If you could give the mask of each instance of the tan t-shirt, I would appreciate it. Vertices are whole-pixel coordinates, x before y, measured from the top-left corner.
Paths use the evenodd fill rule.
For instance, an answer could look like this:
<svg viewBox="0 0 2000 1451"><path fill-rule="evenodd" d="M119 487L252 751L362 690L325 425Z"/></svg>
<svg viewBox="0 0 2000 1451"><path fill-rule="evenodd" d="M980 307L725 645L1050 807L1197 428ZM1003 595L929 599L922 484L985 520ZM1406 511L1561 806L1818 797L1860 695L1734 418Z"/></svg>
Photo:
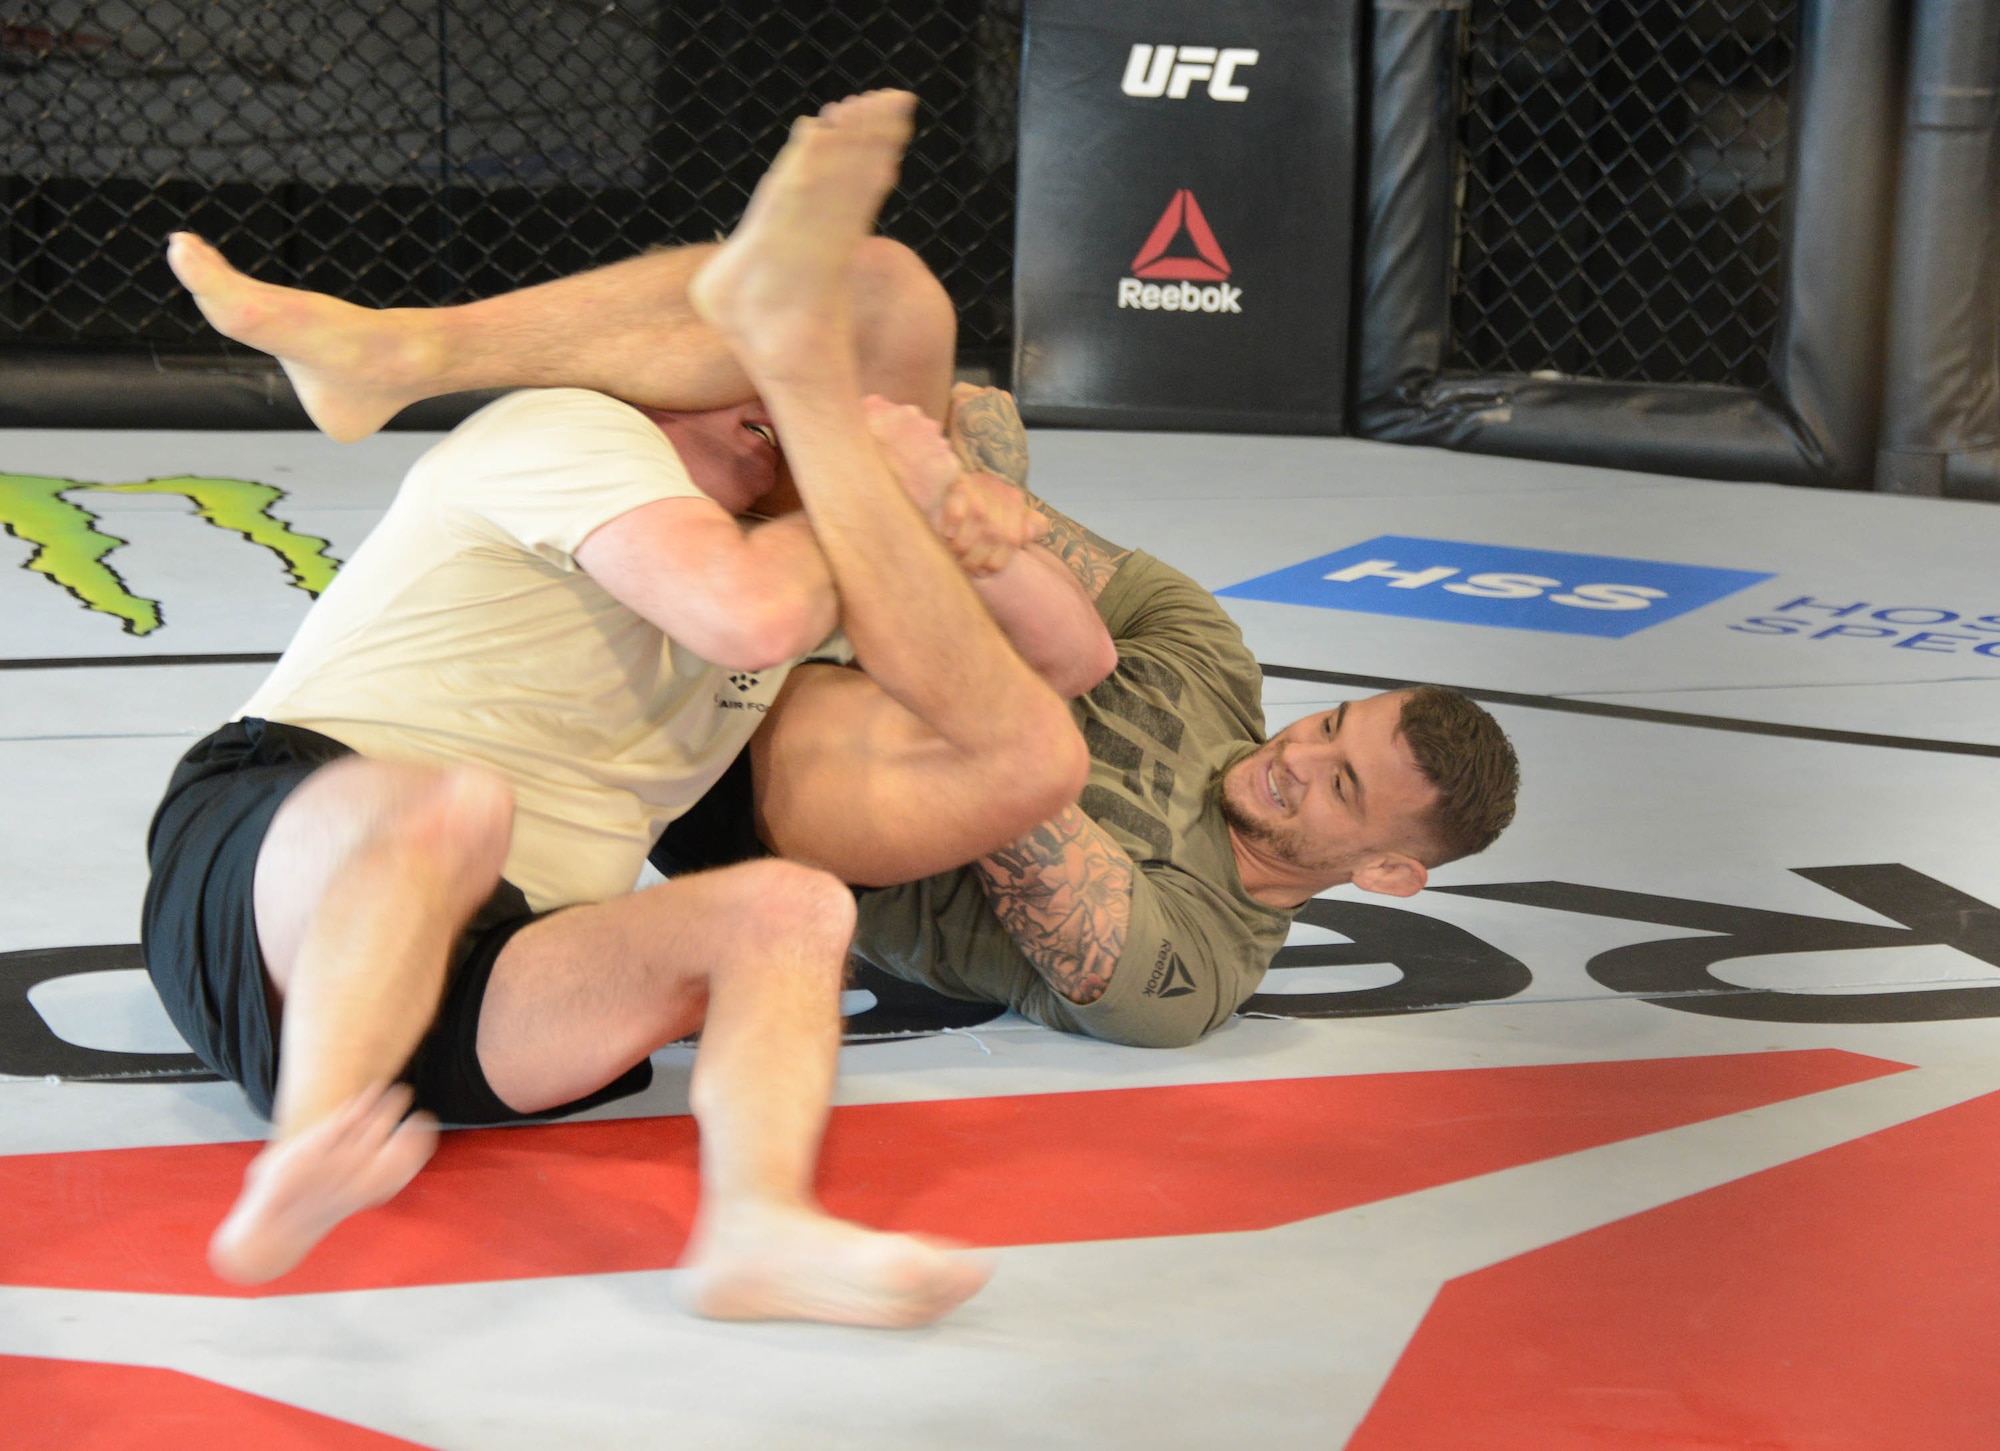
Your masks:
<svg viewBox="0 0 2000 1451"><path fill-rule="evenodd" d="M734 673L692 654L612 596L578 567L573 552L600 525L655 500L701 496L660 429L635 409L601 394L571 388L514 392L474 414L414 464L386 515L311 610L283 658L241 713L308 727L373 758L429 764L480 763L506 776L517 798L514 831L504 873L538 909L607 899L631 890L650 846L664 827L703 794L747 742L790 668Z"/></svg>
<svg viewBox="0 0 2000 1451"><path fill-rule="evenodd" d="M964 999L1005 1003L1046 1026L1144 1046L1184 1045L1223 1023L1258 986L1274 954L1284 943L1293 913L1258 904L1242 887L1220 803L1222 773L1264 740L1261 673L1238 628L1211 595L1184 575L1144 553L1133 553L1107 585L1097 604L1120 653L1117 671L1072 707L1092 756L1091 773L1078 803L1136 862L1131 921L1125 946L1103 998L1082 1007L1066 1000L1035 970L994 914L971 867L862 895L855 951L887 972Z"/></svg>

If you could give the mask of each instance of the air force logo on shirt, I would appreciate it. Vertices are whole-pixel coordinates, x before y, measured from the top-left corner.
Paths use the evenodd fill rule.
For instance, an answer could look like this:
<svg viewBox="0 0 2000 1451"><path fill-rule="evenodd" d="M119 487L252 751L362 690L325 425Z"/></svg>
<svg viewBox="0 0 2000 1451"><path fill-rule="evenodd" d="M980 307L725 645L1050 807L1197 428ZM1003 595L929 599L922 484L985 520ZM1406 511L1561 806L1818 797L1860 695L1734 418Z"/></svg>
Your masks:
<svg viewBox="0 0 2000 1451"><path fill-rule="evenodd" d="M761 714L767 713L776 693L776 682L767 682L767 672L734 671L727 674L714 693L713 702L717 709L723 711L746 711ZM777 680L784 678L779 673Z"/></svg>
<svg viewBox="0 0 2000 1451"><path fill-rule="evenodd" d="M1217 591L1222 596L1462 623L1621 638L1686 613L1773 577L1766 572L1399 536L1383 536Z"/></svg>

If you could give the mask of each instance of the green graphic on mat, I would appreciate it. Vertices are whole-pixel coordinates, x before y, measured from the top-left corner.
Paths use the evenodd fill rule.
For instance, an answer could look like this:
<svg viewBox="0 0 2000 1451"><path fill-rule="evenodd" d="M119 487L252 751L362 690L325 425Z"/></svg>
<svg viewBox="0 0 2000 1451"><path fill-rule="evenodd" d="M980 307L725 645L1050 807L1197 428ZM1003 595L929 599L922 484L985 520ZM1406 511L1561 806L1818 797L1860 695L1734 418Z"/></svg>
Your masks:
<svg viewBox="0 0 2000 1451"><path fill-rule="evenodd" d="M326 540L298 533L269 513L270 506L285 495L273 486L246 480L180 476L117 485L0 472L0 528L34 547L25 567L50 579L87 607L117 618L127 634L147 635L163 624L160 603L134 594L104 557L129 542L102 530L94 513L65 496L82 493L171 494L188 499L205 522L237 534L277 555L293 584L316 598L339 569Z"/></svg>

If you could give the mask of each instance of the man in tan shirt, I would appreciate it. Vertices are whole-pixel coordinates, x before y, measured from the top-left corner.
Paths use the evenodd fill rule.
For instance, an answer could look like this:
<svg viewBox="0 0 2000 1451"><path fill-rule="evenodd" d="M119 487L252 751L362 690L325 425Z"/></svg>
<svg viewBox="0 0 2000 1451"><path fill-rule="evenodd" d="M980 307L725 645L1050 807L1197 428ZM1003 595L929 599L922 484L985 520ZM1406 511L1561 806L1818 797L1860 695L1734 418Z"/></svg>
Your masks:
<svg viewBox="0 0 2000 1451"><path fill-rule="evenodd" d="M837 877L790 861L761 861L630 892L649 834L727 763L756 714L743 708L840 622L867 675L828 671L812 705L829 739L866 743L832 775L802 768L793 784L806 817L869 811L912 824L906 842L870 835L880 871L916 876L991 849L1075 796L1087 761L1061 699L1021 660L911 499L940 504L959 472L935 425L914 409L861 402L864 354L878 379L897 367L855 322L868 234L909 135L911 98L876 92L801 122L728 244L701 255L686 323L740 394L733 411L659 418L593 393L558 391L502 399L427 457L243 716L188 753L153 824L145 938L149 970L183 1033L273 1117L274 1133L210 1248L217 1272L248 1282L281 1275L344 1217L393 1196L431 1154L436 1130L411 1099L462 1122L566 1112L629 1088L652 1049L702 1029L690 1097L702 1129L703 1201L689 1256L695 1307L706 1314L914 1325L938 1316L979 1288L985 1267L925 1243L838 1223L816 1209L810 1184L838 1043L837 999L854 906ZM175 265L226 332L290 305L277 289L239 290L185 240ZM774 424L804 513L744 532L733 518L775 474Z"/></svg>

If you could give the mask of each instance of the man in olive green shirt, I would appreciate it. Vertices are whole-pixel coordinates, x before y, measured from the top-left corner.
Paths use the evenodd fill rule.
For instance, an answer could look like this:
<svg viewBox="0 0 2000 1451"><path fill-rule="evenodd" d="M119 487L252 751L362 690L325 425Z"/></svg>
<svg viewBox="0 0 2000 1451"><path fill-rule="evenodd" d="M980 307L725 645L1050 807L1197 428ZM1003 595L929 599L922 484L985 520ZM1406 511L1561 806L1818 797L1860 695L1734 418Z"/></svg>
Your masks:
<svg viewBox="0 0 2000 1451"><path fill-rule="evenodd" d="M1220 1027L1257 988L1299 905L1336 884L1402 897L1422 889L1429 867L1484 849L1513 816L1519 765L1493 718L1463 695L1431 686L1379 695L1305 718L1266 741L1260 670L1235 624L1209 592L1147 553L1119 550L1035 499L1053 525L1045 545L1067 563L1093 599L1119 653L1115 672L1071 705L1091 755L1090 778L1078 801L1028 836L968 867L862 894L854 952L884 971L963 999L1003 1003L1049 1027L1139 1046L1182 1046ZM1026 437L1007 394L959 389L951 430L968 464L1024 485Z"/></svg>
<svg viewBox="0 0 2000 1451"><path fill-rule="evenodd" d="M1206 591L1152 556L1134 552L1120 566L1096 602L1120 654L1116 673L1073 705L1092 757L1091 779L1074 808L1004 853L953 872L862 894L855 952L892 975L924 982L953 997L1004 1003L1046 1026L1150 1047L1188 1043L1225 1022L1256 986L1287 934L1292 911L1256 899L1241 883L1219 783L1264 740L1260 674L1235 625ZM1047 862L1057 862L1069 880L1051 891ZM1042 926L1061 897L1069 898L1054 931ZM1003 911L1024 928L1018 940L997 915Z"/></svg>

